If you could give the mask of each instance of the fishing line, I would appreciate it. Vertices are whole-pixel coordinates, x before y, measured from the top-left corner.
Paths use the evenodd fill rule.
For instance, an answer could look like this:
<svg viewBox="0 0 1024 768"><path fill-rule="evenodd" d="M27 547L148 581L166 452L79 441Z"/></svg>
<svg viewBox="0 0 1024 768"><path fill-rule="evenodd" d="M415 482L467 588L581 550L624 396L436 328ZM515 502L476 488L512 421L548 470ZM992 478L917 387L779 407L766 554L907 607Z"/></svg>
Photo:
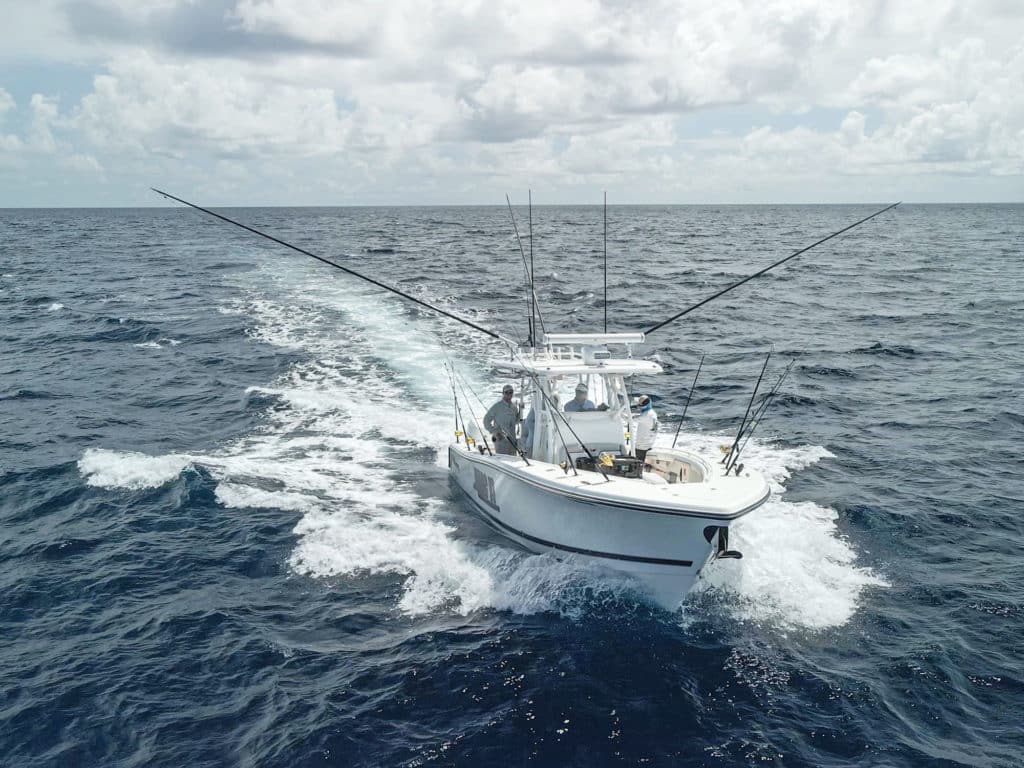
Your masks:
<svg viewBox="0 0 1024 768"><path fill-rule="evenodd" d="M506 201L522 258L529 291L528 306L530 310L529 333L530 346L536 346L533 311L536 310L537 320L543 334L546 330L535 290L532 268L533 253L532 216L532 195L530 201L530 243L531 253L530 262L528 263L509 196L506 193Z"/></svg>
<svg viewBox="0 0 1024 768"><path fill-rule="evenodd" d="M295 251L303 254L395 294L407 300L468 326L508 345L515 346L516 342L497 333L431 304L375 279L297 246L225 216L155 188L150 188L155 192L167 198L183 204Z"/></svg>
<svg viewBox="0 0 1024 768"><path fill-rule="evenodd" d="M470 411L474 424L479 430L484 446L489 454L493 456L494 454L487 440L487 431L482 423L476 416L462 383L461 378L457 377L457 381L465 399L467 407Z"/></svg>
<svg viewBox="0 0 1024 768"><path fill-rule="evenodd" d="M747 428L743 443L739 448L731 465L735 466L738 461L739 456L749 442L755 429L762 421L768 409L784 383L796 362L797 358L803 355L804 351L802 351L793 358L784 370L764 400L759 406L755 414ZM730 467L726 469L727 474Z"/></svg>
<svg viewBox="0 0 1024 768"><path fill-rule="evenodd" d="M454 366L449 359L445 363L445 370L449 377L452 390L455 409L456 429L456 441L459 442L459 432L461 428L462 435L468 440L472 438L467 434L465 427L465 422L459 402L455 386L455 381Z"/></svg>
<svg viewBox="0 0 1024 768"><path fill-rule="evenodd" d="M886 207L846 227L823 238L812 244L789 255L727 287L648 329L644 333L649 334L680 318L714 300L737 287L769 271L831 239L838 236L899 205L900 201Z"/></svg>
<svg viewBox="0 0 1024 768"><path fill-rule="evenodd" d="M700 374L705 357L704 353L702 355L694 379L691 385L683 411L673 440L672 447L674 450L678 437L683 422L698 379Z"/></svg>
<svg viewBox="0 0 1024 768"><path fill-rule="evenodd" d="M740 425L735 441L726 455L722 460L721 463L726 465L726 474L731 466L730 459L738 445L755 399L761 382L773 352L769 351L757 381L755 387Z"/></svg>

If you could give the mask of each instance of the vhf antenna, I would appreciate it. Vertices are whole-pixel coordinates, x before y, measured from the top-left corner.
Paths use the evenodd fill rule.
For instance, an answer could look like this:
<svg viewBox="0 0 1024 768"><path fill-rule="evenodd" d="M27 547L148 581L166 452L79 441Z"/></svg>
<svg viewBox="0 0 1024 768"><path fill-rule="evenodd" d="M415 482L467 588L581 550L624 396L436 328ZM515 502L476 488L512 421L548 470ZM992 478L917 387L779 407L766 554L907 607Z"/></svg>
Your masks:
<svg viewBox="0 0 1024 768"><path fill-rule="evenodd" d="M608 334L608 327L607 310L608 304L607 281L607 193L605 190L604 195L604 204L603 208L604 212L604 333Z"/></svg>

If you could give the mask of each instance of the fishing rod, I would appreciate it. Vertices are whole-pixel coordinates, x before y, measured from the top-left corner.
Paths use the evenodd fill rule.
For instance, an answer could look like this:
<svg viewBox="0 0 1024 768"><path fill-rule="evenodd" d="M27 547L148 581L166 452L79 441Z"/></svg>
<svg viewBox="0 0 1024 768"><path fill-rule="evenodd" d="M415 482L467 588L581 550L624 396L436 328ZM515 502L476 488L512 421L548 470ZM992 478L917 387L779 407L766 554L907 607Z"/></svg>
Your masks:
<svg viewBox="0 0 1024 768"><path fill-rule="evenodd" d="M152 187L151 190L167 198L178 202L281 245L326 264L395 294L405 299L472 328L514 348L518 343L496 332L483 327L368 276L304 249L218 213Z"/></svg>
<svg viewBox="0 0 1024 768"><path fill-rule="evenodd" d="M695 376L688 394L687 398L673 441L672 448L675 448L681 427L699 376L704 360L704 355L702 354Z"/></svg>
<svg viewBox="0 0 1024 768"><path fill-rule="evenodd" d="M762 421L764 416L791 370L795 362L795 357L784 370L755 413L746 431L742 445L737 450L732 462L725 470L726 474L735 466L737 477L742 470L743 465L738 463L739 458L752 436L756 428Z"/></svg>
<svg viewBox="0 0 1024 768"><path fill-rule="evenodd" d="M534 346L534 340L535 336L534 327L534 308L531 295L532 291L532 278L528 261L525 253L511 205L509 195L506 193L506 199L515 234L523 262L528 292L527 299L527 308L529 313L528 324L528 342L531 347Z"/></svg>
<svg viewBox="0 0 1024 768"><path fill-rule="evenodd" d="M551 413L556 415L563 423L592 462L595 468L604 478L606 482L611 482L608 476L600 466L600 463L576 432L568 421L558 409L556 405L544 390L536 374L532 372L527 372L531 377L541 396L547 404ZM555 418L551 419L566 454L566 464L571 467L575 476L579 474L577 469L569 460L571 456L567 445Z"/></svg>
<svg viewBox="0 0 1024 768"><path fill-rule="evenodd" d="M534 322L534 311L537 317L542 333L546 332L534 285L534 280L532 268L533 248L532 223L532 193L530 199L530 245L531 253L530 262L528 263L510 200L509 195L505 194L508 208L523 261L529 291L528 306L530 310L529 329L529 342L531 347L535 347L536 341Z"/></svg>
<svg viewBox="0 0 1024 768"><path fill-rule="evenodd" d="M460 434L466 437L467 445L472 438L466 433L465 426L465 421L460 408L458 397L455 387L455 376L454 367L448 360L444 364L445 370L449 377L452 389L455 412L455 434L457 443L460 443ZM460 426L460 419L461 421L461 429Z"/></svg>
<svg viewBox="0 0 1024 768"><path fill-rule="evenodd" d="M538 311L538 307L535 286L534 251L534 240L532 224L532 190L528 190L528 217L529 235L530 267L529 272L530 278L531 320L534 312ZM535 346L535 338L532 334L530 340L531 346Z"/></svg>
<svg viewBox="0 0 1024 768"><path fill-rule="evenodd" d="M511 435L506 435L506 437L512 445L519 457L522 458L526 466L531 466L525 451L520 448L517 439Z"/></svg>
<svg viewBox="0 0 1024 768"><path fill-rule="evenodd" d="M489 454L494 455L492 450L486 439L486 426L482 420L477 420L475 414L469 401L469 397L466 393L467 388L476 398L481 407L486 409L486 405L475 390L469 385L464 376L459 376L452 362L450 364L453 375L458 376L459 386L462 390L472 417L479 429L485 446ZM519 447L518 442L513 435L506 434L507 437L519 456L523 459L527 466L531 466L524 452Z"/></svg>
<svg viewBox="0 0 1024 768"><path fill-rule="evenodd" d="M754 414L746 426L744 432L744 439L742 444L737 451L737 456L744 450L752 435L753 431L760 422L774 398L791 371L797 359L804 354L806 350L802 350L794 356L780 375L771 389L759 405ZM735 465L736 461L735 457L731 465ZM727 467L726 472L730 469Z"/></svg>
<svg viewBox="0 0 1024 768"><path fill-rule="evenodd" d="M611 482L607 474L601 466L599 461L574 430L569 422L544 390L536 373L524 368L524 372L531 378L538 392L546 403L551 413L560 418L582 449L593 462L596 470L602 475L607 482ZM573 469L574 475L579 475L576 467L568 462L570 452L555 418L553 416L552 423L566 453L567 465ZM537 427L535 421L534 431Z"/></svg>
<svg viewBox="0 0 1024 768"><path fill-rule="evenodd" d="M737 434L735 441L721 462L726 465L726 473L731 465L729 461L730 458L737 447L747 422L748 417L770 359L773 353L769 351L757 381L753 392Z"/></svg>
<svg viewBox="0 0 1024 768"><path fill-rule="evenodd" d="M648 335L657 330L703 306L745 283L771 270L827 241L856 227L885 212L890 210L902 203L896 202L838 231L833 233L802 249L732 284L725 288L644 331Z"/></svg>
<svg viewBox="0 0 1024 768"><path fill-rule="evenodd" d="M461 390L475 427L479 430L484 447L489 455L495 455L487 439L487 430L483 428L482 421L477 418L465 389L465 385L463 380L456 376L455 380L458 384ZM455 373L454 365L451 370Z"/></svg>
<svg viewBox="0 0 1024 768"><path fill-rule="evenodd" d="M607 193L605 190L604 195L603 215L604 223L604 235L603 239L604 249L604 303L604 333L608 333L608 319L607 314L608 302L607 279L608 274L607 265Z"/></svg>
<svg viewBox="0 0 1024 768"><path fill-rule="evenodd" d="M726 467L726 475L737 464L739 456L747 444L754 429L766 412L772 400L791 369L793 361L788 365L780 375L773 386L758 405L750 419L742 428L740 436L743 442L738 447Z"/></svg>
<svg viewBox="0 0 1024 768"><path fill-rule="evenodd" d="M457 443L461 442L460 437L461 433L459 423L459 407L457 394L455 390L454 382L446 364L445 367L445 371L449 376L453 394L454 416L454 435L455 433Z"/></svg>

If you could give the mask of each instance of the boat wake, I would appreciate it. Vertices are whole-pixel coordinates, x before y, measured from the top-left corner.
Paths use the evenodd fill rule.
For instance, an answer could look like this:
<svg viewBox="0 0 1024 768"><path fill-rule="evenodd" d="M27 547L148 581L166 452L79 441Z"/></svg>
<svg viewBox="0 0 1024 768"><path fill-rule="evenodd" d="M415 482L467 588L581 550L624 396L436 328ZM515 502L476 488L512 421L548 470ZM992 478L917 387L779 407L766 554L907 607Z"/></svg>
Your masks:
<svg viewBox="0 0 1024 768"><path fill-rule="evenodd" d="M238 303L222 310L252 317L251 335L258 341L298 351L306 357L271 384L251 387L263 410L261 428L208 455L171 454L159 457L105 449L87 449L78 466L89 486L137 491L174 481L189 467L202 467L217 482L216 497L225 507L236 509L269 508L297 514L296 543L286 562L293 574L326 581L385 575L394 577L400 595L395 608L412 616L444 610L465 613L487 608L530 614L549 610L575 616L597 602L642 600L628 577L587 564L519 551L468 518L468 509L450 487L444 470L448 437L452 429L451 392L441 367L452 345L448 326L433 332L402 305L344 281L324 281L315 271L271 266L257 272ZM856 552L838 531L835 512L809 502L789 503L781 498L789 474L830 455L822 448L781 449L751 440L744 462L773 481L774 499L734 527L733 546L744 552L744 559L711 563L697 586L702 598L710 595L738 619L815 629L844 624L852 616L865 589L886 583L856 561ZM684 433L685 444L715 451L723 436ZM488 404L493 387L477 381L477 391ZM267 297L267 284L286 296L276 300ZM480 342L461 338L458 346L472 348Z"/></svg>

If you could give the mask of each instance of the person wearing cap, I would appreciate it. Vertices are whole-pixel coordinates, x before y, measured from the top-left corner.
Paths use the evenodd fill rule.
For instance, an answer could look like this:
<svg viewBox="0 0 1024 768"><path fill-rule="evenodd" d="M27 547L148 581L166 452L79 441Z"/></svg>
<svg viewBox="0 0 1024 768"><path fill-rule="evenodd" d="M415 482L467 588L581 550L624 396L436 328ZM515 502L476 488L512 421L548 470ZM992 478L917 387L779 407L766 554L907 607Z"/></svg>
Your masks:
<svg viewBox="0 0 1024 768"><path fill-rule="evenodd" d="M573 412L592 411L596 410L595 404L591 400L587 399L588 391L588 387L584 382L579 382L575 389L575 397L567 402L564 407L564 412Z"/></svg>
<svg viewBox="0 0 1024 768"><path fill-rule="evenodd" d="M649 396L641 395L637 402L639 413L636 423L634 444L636 457L642 464L648 452L653 446L658 427L658 419Z"/></svg>
<svg viewBox="0 0 1024 768"><path fill-rule="evenodd" d="M492 436L494 451L501 454L513 455L517 454L516 447L515 430L520 418L518 409L512 401L514 390L512 384L505 384L502 390L502 398L494 403L486 413L483 421L484 427Z"/></svg>

